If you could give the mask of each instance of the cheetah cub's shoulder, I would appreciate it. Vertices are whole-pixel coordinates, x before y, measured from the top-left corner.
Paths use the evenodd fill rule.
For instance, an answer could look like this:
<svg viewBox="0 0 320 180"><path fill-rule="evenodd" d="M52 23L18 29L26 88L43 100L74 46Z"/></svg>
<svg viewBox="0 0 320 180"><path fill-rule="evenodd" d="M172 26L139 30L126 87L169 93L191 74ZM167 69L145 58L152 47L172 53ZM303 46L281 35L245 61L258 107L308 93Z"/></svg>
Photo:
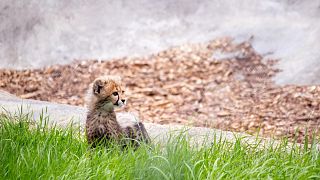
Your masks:
<svg viewBox="0 0 320 180"><path fill-rule="evenodd" d="M115 107L121 107L125 105L126 101L123 97L124 93L124 89L121 82L121 78L117 76L103 76L94 80L90 86L87 93L86 103L88 110L86 122L86 130L88 143L95 147L97 143L101 143L101 141L105 141L112 140L119 141L125 139L132 142L135 146L139 146L139 142L143 141L148 143L150 139L146 130L144 126L141 122L129 120L121 119L118 120L116 114L114 110Z"/></svg>

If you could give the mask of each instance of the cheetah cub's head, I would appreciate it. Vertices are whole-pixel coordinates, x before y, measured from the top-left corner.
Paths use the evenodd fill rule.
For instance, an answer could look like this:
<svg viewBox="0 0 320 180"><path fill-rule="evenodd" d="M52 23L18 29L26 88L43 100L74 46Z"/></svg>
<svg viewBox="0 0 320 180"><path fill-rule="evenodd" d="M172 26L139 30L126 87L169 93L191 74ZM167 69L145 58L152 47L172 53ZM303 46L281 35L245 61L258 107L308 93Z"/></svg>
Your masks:
<svg viewBox="0 0 320 180"><path fill-rule="evenodd" d="M103 76L94 80L92 84L92 88L89 93L93 95L94 97L90 100L95 102L90 102L92 103L107 106L112 106L121 107L125 105L127 101L122 97L124 96L124 92L120 77L116 76Z"/></svg>

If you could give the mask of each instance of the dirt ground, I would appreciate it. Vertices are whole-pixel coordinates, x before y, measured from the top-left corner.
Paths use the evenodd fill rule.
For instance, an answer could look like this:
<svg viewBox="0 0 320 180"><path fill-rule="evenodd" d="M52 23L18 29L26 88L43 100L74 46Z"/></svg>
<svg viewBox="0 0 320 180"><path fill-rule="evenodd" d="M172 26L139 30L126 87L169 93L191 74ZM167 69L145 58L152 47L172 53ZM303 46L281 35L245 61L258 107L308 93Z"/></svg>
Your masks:
<svg viewBox="0 0 320 180"><path fill-rule="evenodd" d="M137 113L142 121L152 122L162 124L175 123L195 126L210 127L226 130L245 132L253 134L258 133L263 136L296 138L301 142L307 134L309 139L313 133L320 135L320 85L306 86L289 85L283 86L276 85L271 78L280 71L273 66L279 61L272 59L268 59L257 53L249 42L235 43L229 38L222 38L205 43L197 44L188 44L170 49L145 57L128 57L103 61L94 60L76 61L67 65L55 65L40 69L28 70L16 70L0 69L0 88L23 98L41 100L83 106L86 92L89 84L97 77L101 75L120 75L126 85L126 93L128 97L128 106L123 110Z"/></svg>

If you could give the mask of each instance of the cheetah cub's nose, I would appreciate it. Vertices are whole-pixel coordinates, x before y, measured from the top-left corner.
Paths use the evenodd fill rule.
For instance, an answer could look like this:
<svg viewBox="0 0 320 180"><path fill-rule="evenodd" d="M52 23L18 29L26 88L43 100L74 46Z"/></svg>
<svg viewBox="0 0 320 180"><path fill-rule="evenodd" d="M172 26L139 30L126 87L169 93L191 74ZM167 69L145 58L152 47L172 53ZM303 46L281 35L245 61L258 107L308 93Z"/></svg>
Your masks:
<svg viewBox="0 0 320 180"><path fill-rule="evenodd" d="M118 101L118 106L121 107L125 106L126 104L126 100L125 99L121 99L121 101Z"/></svg>

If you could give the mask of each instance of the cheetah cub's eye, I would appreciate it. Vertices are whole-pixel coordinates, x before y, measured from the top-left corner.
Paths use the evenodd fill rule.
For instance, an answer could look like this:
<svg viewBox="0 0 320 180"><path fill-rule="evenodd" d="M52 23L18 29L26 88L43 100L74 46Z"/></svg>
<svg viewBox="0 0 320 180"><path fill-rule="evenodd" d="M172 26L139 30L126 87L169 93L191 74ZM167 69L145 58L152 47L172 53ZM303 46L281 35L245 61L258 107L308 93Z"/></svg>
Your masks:
<svg viewBox="0 0 320 180"><path fill-rule="evenodd" d="M118 92L113 92L112 95L114 96L118 96Z"/></svg>

